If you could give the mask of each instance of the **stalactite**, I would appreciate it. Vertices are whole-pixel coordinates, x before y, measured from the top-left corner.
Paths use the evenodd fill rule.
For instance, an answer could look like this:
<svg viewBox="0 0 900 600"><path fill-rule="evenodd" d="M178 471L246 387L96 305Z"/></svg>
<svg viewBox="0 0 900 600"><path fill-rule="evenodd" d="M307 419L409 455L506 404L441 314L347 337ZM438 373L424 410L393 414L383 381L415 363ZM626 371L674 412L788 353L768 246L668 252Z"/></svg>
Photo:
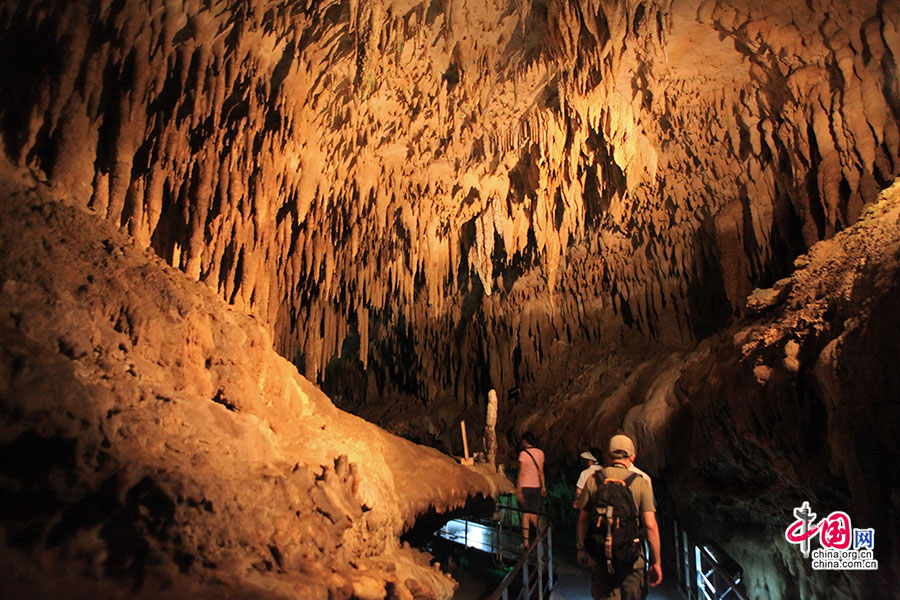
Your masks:
<svg viewBox="0 0 900 600"><path fill-rule="evenodd" d="M15 1L0 14L5 49L41 32L61 54L59 66L26 56L29 77L2 81L1 125L10 162L33 170L191 276L206 282L227 300L263 319L286 356L302 349L307 377L319 379L355 324L363 368L382 368L376 345L410 344L424 371L413 375L422 397L465 393L485 378L500 378L508 388L547 377L552 337L559 336L574 348L590 346L590 336L615 326L650 333L662 344L685 343L704 333L696 324L710 317L690 290L714 288L724 317L742 310L745 292L781 274L793 254L851 224L888 179L900 171L900 83L889 77L900 53L900 20L891 11L833 6L823 13L791 0L791 22L772 21L763 6L707 2L681 6L666 2L550 0L544 12L527 3L472 6L451 2L435 13L423 3L398 12L396 4L368 1L262 10L251 2L185 5L128 1L116 4L52 3L41 9ZM460 357L435 339L449 332L464 339L473 356ZM390 327L410 321L411 339ZM577 289L583 303L573 307L565 297ZM385 394L399 393L399 383L388 381Z"/></svg>

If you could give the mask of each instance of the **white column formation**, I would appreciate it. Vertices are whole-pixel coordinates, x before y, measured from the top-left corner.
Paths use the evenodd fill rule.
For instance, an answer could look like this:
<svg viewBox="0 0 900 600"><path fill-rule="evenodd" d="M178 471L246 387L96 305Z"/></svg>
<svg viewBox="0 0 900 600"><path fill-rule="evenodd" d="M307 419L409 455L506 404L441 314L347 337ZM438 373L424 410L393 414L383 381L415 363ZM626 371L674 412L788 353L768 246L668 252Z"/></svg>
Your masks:
<svg viewBox="0 0 900 600"><path fill-rule="evenodd" d="M496 466L497 445L496 428L497 422L498 400L497 394L495 390L491 389L488 394L488 398L485 425L485 448L488 465Z"/></svg>

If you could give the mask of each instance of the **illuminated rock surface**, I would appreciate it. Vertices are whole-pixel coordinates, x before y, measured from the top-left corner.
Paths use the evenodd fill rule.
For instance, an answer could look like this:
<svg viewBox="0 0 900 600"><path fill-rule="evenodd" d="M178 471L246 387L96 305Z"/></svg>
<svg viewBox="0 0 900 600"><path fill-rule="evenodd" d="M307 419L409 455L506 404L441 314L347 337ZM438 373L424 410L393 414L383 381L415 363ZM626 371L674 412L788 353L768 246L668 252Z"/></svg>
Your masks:
<svg viewBox="0 0 900 600"><path fill-rule="evenodd" d="M743 564L755 597L808 598L844 597L859 598L888 598L896 587L898 547L894 538L900 524L897 467L900 457L896 434L900 418L898 371L895 366L900 328L900 179L875 204L867 209L855 225L816 245L796 262L797 270L779 284L781 299L769 306L757 306L761 314L728 331L685 361L673 394L688 415L690 444L670 441L668 460L678 464L671 496L696 529L714 533ZM855 577L843 571L812 575L808 560L783 539L783 532L794 520L792 511L806 500L819 508L820 519L838 509L852 516L854 528L874 528L879 538L875 545L880 571ZM690 508L695 506L711 507L700 514ZM751 299L769 294L756 292Z"/></svg>
<svg viewBox="0 0 900 600"><path fill-rule="evenodd" d="M683 439L726 464L747 458L737 439L748 430L763 453L729 475L742 485L784 473L779 444L809 416L805 444L789 447L791 456L829 465L835 510L852 501L859 514L884 519L886 562L895 562L899 484L888 475L872 488L861 453L878 452L880 472L897 473L897 445L865 424L898 425L889 402L870 404L869 385L896 398L897 383L877 369L869 351L887 343L865 337L893 328L894 287L882 285L869 312L840 286L823 292L848 325L842 331L826 310L813 334L784 307L807 281L829 281L792 263L815 244L849 228L900 172L900 14L895 1L703 0L391 1L6 1L0 8L0 133L8 169L123 233L136 251L148 249L234 307L232 315L252 315L259 353L275 348L339 406L400 435L459 453L458 419L478 433L488 389L498 389L501 455L509 449L503 433L533 427L558 463L626 423L642 436L643 457L658 476L682 474L688 461ZM155 377L176 386L179 376L232 417L245 413L235 397L264 384L238 353L234 372L205 365L183 377L173 357ZM97 294L123 307L105 316L128 339L148 294L160 307L159 283L122 300L98 286ZM785 515L805 490L827 500L801 469L786 474ZM733 493L756 494L777 505L779 489L748 491L736 483L715 497L699 494L710 514ZM691 436L681 426L734 414L740 425ZM187 353L183 339L157 330L149 353ZM431 496L415 494L389 518L395 531ZM128 368L108 360L97 369L124 387ZM92 349L53 340L57 361ZM328 446L309 464L328 465L349 452ZM73 316L85 302L75 288L61 302ZM131 382L136 395L153 400L153 385ZM763 517L769 538L782 517ZM771 340L756 329L775 318ZM361 477L359 503L374 494ZM851 584L841 579L834 593L850 595ZM226 337L186 347L219 347ZM862 437L876 446L850 449Z"/></svg>
<svg viewBox="0 0 900 600"><path fill-rule="evenodd" d="M2 523L5 534L3 597L111 597L132 597L131 585L145 597L330 597L382 598L388 589L397 597L449 597L455 584L415 550L400 547L398 535L431 506L441 512L464 505L468 497L510 491L512 485L483 469L462 467L435 450L407 442L338 409L273 350L268 334L256 321L231 308L204 285L191 281L97 218L46 199L41 193L3 188L0 317L2 384ZM109 590L99 582L106 578L119 584Z"/></svg>

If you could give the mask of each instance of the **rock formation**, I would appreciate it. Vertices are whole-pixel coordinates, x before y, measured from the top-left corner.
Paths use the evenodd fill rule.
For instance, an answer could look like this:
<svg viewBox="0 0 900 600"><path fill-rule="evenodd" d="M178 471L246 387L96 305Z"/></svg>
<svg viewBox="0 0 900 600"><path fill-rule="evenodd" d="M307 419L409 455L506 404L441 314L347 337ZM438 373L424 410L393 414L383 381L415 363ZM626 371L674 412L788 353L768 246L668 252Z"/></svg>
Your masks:
<svg viewBox="0 0 900 600"><path fill-rule="evenodd" d="M747 303L753 315L681 361L670 377L657 378L654 384L669 383L668 391L653 390L646 403L632 409L625 420L647 445L670 450L653 458L671 465L669 497L686 522L718 539L744 564L753 598L888 598L897 586L900 515L898 467L900 452L895 433L898 425L896 351L900 322L897 309L900 290L900 179L853 226L816 245L796 262L796 271L769 290L756 290ZM792 509L806 500L829 511L847 511L857 528L872 528L881 535L875 546L879 572L812 574L809 564L782 536L793 519ZM695 506L710 507L709 511L697 512Z"/></svg>
<svg viewBox="0 0 900 600"><path fill-rule="evenodd" d="M500 391L500 431L530 427L547 435L561 461L584 439L600 440L630 416L673 417L654 426L676 428L690 417L669 414L664 405L689 403L691 419L740 409L732 403L750 393L772 420L780 414L765 390L786 378L793 393L842 411L854 403L840 364L877 379L887 395L895 383L867 362L867 336L894 323L888 309L871 309L844 357L836 328L809 334L789 316L775 329L797 329L792 345L778 346L788 333L740 351L728 341L740 330L748 345L759 341L757 308L784 302L796 257L850 227L900 172L900 14L894 0L545 0L512 2L427 0L180 0L8 0L0 6L0 135L7 169L120 231L136 251L147 249L262 325L258 345L271 345L343 408L405 436L454 451L458 419L481 424L488 389ZM826 435L836 453L862 430L857 423L832 431L816 411L812 437ZM673 473L683 468L662 438L646 438L647 460ZM832 464L847 497L863 475L862 461L848 456L848 470ZM691 372L695 368L753 385L722 390ZM418 501L392 516L395 525L416 512ZM785 374L769 355L775 348L788 357ZM859 510L875 510L886 496L875 494ZM341 451L309 463L330 465ZM220 406L236 405L223 387ZM768 437L758 443L774 452L778 443ZM812 372L809 361L830 352ZM127 307L120 328L131 329Z"/></svg>
<svg viewBox="0 0 900 600"><path fill-rule="evenodd" d="M900 94L895 73L900 35L891 3L677 2L334 2L96 2L8 2L3 10L3 134L7 153L17 165L30 168L191 276L205 282L236 307L261 316L283 356L296 357L306 375L318 382L349 337L354 341L353 365L365 370L356 393L358 401L406 392L428 404L450 393L459 402L494 385L503 390L543 380L559 343L615 342L614 326L627 327L668 345L704 337L740 309L749 291L784 274L794 255L854 221L862 208L898 173ZM416 365L397 373L390 362L399 353Z"/></svg>
<svg viewBox="0 0 900 600"><path fill-rule="evenodd" d="M429 508L442 512L463 506L469 497L512 491L512 485L478 466L466 469L434 450L407 442L340 410L275 352L267 332L253 319L228 306L205 285L190 281L106 222L47 198L45 192L2 186L0 297L0 423L0 526L5 573L0 589L2 597L342 598L449 598L455 584L424 556L398 542L399 535Z"/></svg>

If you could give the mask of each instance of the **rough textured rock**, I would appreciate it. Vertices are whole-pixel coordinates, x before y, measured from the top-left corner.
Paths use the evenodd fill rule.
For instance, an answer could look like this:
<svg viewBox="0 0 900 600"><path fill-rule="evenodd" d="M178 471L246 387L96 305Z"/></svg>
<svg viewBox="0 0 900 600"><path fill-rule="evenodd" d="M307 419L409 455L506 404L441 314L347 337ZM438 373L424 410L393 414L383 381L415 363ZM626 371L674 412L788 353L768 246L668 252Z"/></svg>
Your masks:
<svg viewBox="0 0 900 600"><path fill-rule="evenodd" d="M750 568L752 598L880 598L894 596L900 576L900 547L896 542L900 525L900 448L895 437L900 418L896 395L900 385L895 365L900 334L900 180L850 228L817 245L799 259L781 300L689 360L676 384L674 396L685 412L691 442L668 455L677 465L670 496L690 523L729 542L727 548ZM807 500L825 512L844 510L853 516L854 527L873 527L880 537L876 545L877 573L811 573L809 563L783 540L783 531L793 520L792 509Z"/></svg>
<svg viewBox="0 0 900 600"><path fill-rule="evenodd" d="M586 440L597 443L623 423L642 440L642 457L663 482L686 468L685 429L708 418L724 424L692 439L700 473L721 484L718 492L686 494L704 507L763 505L747 482L780 476L765 460L786 450L809 470L787 475L784 490L761 495L770 502L803 494L874 515L896 494L886 478L869 494L857 490L873 466L860 458L869 442L886 449L896 419L878 418L890 403L864 394L871 385L893 399L898 387L880 357L897 350L889 342L896 296L873 287L880 303L857 316L863 296L839 296L854 277L799 300L830 279L792 261L820 241L841 237L900 171L900 19L895 0L540 0L529 2L415 0L183 0L9 0L0 5L0 127L3 161L120 231L261 324L258 347L273 345L339 405L408 437L452 450L460 417L477 433L488 389L499 390L499 430L534 428L560 458ZM759 542L755 585L787 594L796 560ZM190 383L229 415L242 414L240 377L221 388L214 364ZM125 310L106 316L128 338L143 318ZM60 329L55 354L91 352ZM868 258L859 281L892 264L890 254ZM54 290L47 299L86 311L79 295ZM398 508L395 524L426 503L427 494ZM825 584L808 574L797 583L810 598ZM178 382L180 367L171 357L157 378ZM127 372L125 359L107 360L96 373ZM315 465L330 465L341 453L323 445ZM838 593L869 590L867 581L841 581ZM835 484L832 493L807 480L814 473ZM184 342L158 337L155 353ZM763 511L762 522L771 525L783 517ZM54 253L55 239L34 255ZM722 522L704 526L722 534Z"/></svg>
<svg viewBox="0 0 900 600"><path fill-rule="evenodd" d="M0 590L3 597L158 597L449 598L455 584L415 550L401 546L397 538L422 512L458 508L470 497L512 490L508 481L492 477L487 469L461 467L437 451L399 439L337 408L273 350L267 331L256 321L229 307L207 287L191 281L94 216L47 199L46 193L3 185L0 212L0 431L0 539L6 572Z"/></svg>
<svg viewBox="0 0 900 600"><path fill-rule="evenodd" d="M770 289L756 289L747 299L747 316L688 351L661 353L641 361L595 364L548 398L527 424L557 457L572 453L571 439L579 440L581 446L601 445L619 428L633 436L638 446L638 465L653 475L660 510L700 539L708 537L721 545L743 566L749 597L756 599L873 599L893 597L900 582L900 448L895 437L900 423L896 361L900 326L900 179L863 212L858 222L797 258L794 271ZM822 517L837 509L852 515L854 527L875 529L878 572L814 572L799 550L784 540L784 529L794 521L793 509L808 500ZM670 544L671 532L663 531L663 541Z"/></svg>
<svg viewBox="0 0 900 600"><path fill-rule="evenodd" d="M432 428L446 432L464 407L493 387L539 397L554 383L551 367L573 348L616 347L621 332L645 334L651 344L680 345L705 337L743 309L746 294L786 274L795 255L855 221L861 210L900 170L900 91L895 73L900 43L900 24L889 0L847 3L756 0L469 2L363 0L359 2L118 2L81 0L77 2L7 2L0 11L2 62L0 121L7 155L131 234L135 240L265 322L278 348L343 403L370 417L381 417L381 398L415 398L422 416L444 414Z"/></svg>

